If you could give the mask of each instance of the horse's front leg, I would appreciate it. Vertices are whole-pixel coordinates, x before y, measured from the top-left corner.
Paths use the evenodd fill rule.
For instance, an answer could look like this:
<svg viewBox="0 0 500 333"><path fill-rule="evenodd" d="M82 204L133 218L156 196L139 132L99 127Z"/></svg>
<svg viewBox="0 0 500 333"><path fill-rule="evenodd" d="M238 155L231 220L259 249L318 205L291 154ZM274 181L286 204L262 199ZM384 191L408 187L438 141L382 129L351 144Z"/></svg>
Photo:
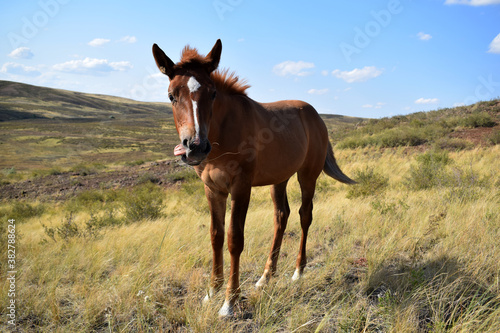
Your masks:
<svg viewBox="0 0 500 333"><path fill-rule="evenodd" d="M211 214L211 225L210 230L213 253L213 261L210 288L207 295L204 300L206 303L216 292L220 290L224 282L223 263L223 250L225 226L225 216L227 197L228 195L211 189L205 185L205 192Z"/></svg>
<svg viewBox="0 0 500 333"><path fill-rule="evenodd" d="M219 313L220 316L232 316L234 313L234 305L240 294L239 275L239 270L240 256L244 247L244 226L250 199L251 187L250 185L246 186L240 186L237 188L233 188L231 192L231 219L228 231L228 247L231 258L231 265L229 279L227 287L225 302Z"/></svg>

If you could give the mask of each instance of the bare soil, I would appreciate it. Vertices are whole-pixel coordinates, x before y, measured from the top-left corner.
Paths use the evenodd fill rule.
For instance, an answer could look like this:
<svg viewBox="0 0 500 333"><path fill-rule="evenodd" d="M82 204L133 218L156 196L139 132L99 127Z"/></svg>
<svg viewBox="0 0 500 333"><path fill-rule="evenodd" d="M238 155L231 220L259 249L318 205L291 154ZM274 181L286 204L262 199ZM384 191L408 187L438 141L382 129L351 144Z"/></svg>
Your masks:
<svg viewBox="0 0 500 333"><path fill-rule="evenodd" d="M64 200L77 194L83 191L101 189L117 189L131 187L144 182L150 181L164 187L173 186L177 181L171 179L168 175L187 168L175 160L163 160L165 161L150 162L136 166L127 166L114 170L106 170L87 175L73 172L66 172L56 175L50 175L5 185L0 186L0 200L9 199L24 199L57 200Z"/></svg>
<svg viewBox="0 0 500 333"><path fill-rule="evenodd" d="M500 126L496 125L498 126L492 127L481 127L469 129L458 130L450 134L450 137L457 138L469 141L476 145L488 145L488 138L495 130L500 130Z"/></svg>

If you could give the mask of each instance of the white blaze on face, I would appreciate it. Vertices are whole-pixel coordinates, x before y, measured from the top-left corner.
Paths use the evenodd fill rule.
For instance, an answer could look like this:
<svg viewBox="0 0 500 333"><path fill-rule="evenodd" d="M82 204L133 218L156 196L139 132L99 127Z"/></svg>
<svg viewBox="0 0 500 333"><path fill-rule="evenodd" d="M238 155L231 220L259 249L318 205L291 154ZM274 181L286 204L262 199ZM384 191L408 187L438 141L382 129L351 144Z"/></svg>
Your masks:
<svg viewBox="0 0 500 333"><path fill-rule="evenodd" d="M199 89L201 85L199 83L194 77L190 77L187 84L188 84L188 87L191 93L195 92Z"/></svg>
<svg viewBox="0 0 500 333"><path fill-rule="evenodd" d="M193 100L192 101L193 112L193 116L195 127L195 138L198 138L199 134L199 127L197 111L197 102ZM197 91L200 87L201 86L199 82L192 76L188 81L188 83L187 83L190 93L193 93Z"/></svg>

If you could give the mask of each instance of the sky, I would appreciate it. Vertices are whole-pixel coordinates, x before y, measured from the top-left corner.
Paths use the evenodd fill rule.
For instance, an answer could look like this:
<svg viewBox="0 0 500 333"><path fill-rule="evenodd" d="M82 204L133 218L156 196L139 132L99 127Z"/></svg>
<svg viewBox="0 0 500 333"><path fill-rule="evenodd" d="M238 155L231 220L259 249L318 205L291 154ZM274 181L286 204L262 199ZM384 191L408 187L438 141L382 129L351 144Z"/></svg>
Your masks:
<svg viewBox="0 0 500 333"><path fill-rule="evenodd" d="M69 90L126 97L137 100L167 102L168 78L158 71L151 50L152 44L157 43L174 62L178 61L183 47L188 44L207 54L220 37L223 47L220 68L228 68L251 85L247 95L261 103L292 98L307 101L321 113L377 118L470 104L500 97L500 0L389 0L329 1L209 0L156 0L146 1L62 0L4 1L0 3L0 79Z"/></svg>

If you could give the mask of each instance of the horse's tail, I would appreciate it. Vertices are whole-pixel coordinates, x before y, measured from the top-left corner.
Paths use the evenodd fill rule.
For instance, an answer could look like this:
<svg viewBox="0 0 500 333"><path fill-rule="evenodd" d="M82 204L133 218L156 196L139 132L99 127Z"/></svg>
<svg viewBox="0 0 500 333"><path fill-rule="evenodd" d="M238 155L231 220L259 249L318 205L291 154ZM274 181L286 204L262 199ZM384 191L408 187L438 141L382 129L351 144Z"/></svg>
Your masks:
<svg viewBox="0 0 500 333"><path fill-rule="evenodd" d="M323 170L327 175L343 183L348 184L356 184L356 182L344 174L339 167L336 162L333 151L332 146L330 142L328 142L327 154Z"/></svg>

